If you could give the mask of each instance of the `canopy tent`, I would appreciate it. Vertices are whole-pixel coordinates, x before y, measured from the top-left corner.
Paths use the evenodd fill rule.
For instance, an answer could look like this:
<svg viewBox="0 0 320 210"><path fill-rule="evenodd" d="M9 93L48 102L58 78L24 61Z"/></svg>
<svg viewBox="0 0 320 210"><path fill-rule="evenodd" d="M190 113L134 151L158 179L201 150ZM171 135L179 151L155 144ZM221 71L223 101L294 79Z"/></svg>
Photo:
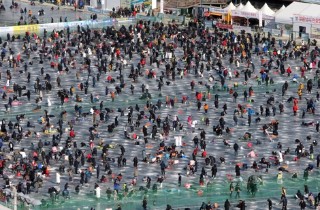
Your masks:
<svg viewBox="0 0 320 210"><path fill-rule="evenodd" d="M254 13L255 11L255 14L258 10L253 6L252 5L249 0L246 5L240 10L243 12L249 12Z"/></svg>
<svg viewBox="0 0 320 210"><path fill-rule="evenodd" d="M231 1L230 4L226 7L223 9L228 12L229 11L235 10L237 8ZM243 6L241 3L242 7L243 7Z"/></svg>
<svg viewBox="0 0 320 210"><path fill-rule="evenodd" d="M289 24L293 24L293 22L300 22L312 24L320 24L320 17L319 19L320 13L320 5L316 4L303 3L299 2L293 2L287 7L283 9L280 9L275 15L275 21L276 23Z"/></svg>
<svg viewBox="0 0 320 210"><path fill-rule="evenodd" d="M275 12L274 16L275 16L281 12L287 7L283 5L280 9Z"/></svg>
<svg viewBox="0 0 320 210"><path fill-rule="evenodd" d="M232 11L232 16L235 16L249 18L256 18L257 20L258 16L258 10L254 8L250 2L249 0L246 5L242 8L240 8L240 4L237 8L237 9Z"/></svg>
<svg viewBox="0 0 320 210"><path fill-rule="evenodd" d="M227 14L225 18L226 18L227 23L231 23L232 25L232 11L237 9L233 3L231 1L228 6L223 9L225 10ZM241 5L243 6L242 3Z"/></svg>
<svg viewBox="0 0 320 210"><path fill-rule="evenodd" d="M263 19L274 19L274 15L276 13L271 9L270 8L266 2L263 7L258 11L261 12L262 12Z"/></svg>
<svg viewBox="0 0 320 210"><path fill-rule="evenodd" d="M270 15L271 16L275 14L275 12L271 9L270 8L266 2L260 10L260 12L261 10L263 14Z"/></svg>
<svg viewBox="0 0 320 210"><path fill-rule="evenodd" d="M241 10L244 6L241 2L236 8L236 10Z"/></svg>

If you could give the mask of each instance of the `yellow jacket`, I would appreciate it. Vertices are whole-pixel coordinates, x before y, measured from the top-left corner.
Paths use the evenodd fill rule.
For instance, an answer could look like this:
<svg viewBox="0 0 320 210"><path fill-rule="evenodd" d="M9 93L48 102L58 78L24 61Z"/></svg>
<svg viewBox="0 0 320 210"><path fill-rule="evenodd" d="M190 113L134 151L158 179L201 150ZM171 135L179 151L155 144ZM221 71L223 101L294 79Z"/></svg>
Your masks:
<svg viewBox="0 0 320 210"><path fill-rule="evenodd" d="M302 83L299 84L299 89L303 90L304 88L304 84Z"/></svg>

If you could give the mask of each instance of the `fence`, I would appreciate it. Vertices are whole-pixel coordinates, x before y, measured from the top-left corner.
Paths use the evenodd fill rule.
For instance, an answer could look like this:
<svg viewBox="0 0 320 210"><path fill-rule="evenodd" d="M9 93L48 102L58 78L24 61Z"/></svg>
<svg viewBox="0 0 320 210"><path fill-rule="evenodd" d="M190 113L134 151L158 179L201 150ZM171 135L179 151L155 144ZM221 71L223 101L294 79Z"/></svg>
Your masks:
<svg viewBox="0 0 320 210"><path fill-rule="evenodd" d="M51 210L60 210L89 209L92 207L98 209L103 209L110 208L115 209L120 204L124 210L135 209L141 209L142 201L146 196L150 210L151 209L165 209L167 203L175 208L190 207L190 206L199 207L203 201L204 202L218 203L221 207L227 198L231 201L229 202L237 203L237 199L230 197L229 184L226 178L218 177L216 182L214 179L205 186L201 187L197 184L193 185L188 189L182 186L180 187L166 187L164 183L163 188L156 191L144 188L131 190L125 195L120 190L118 196L111 195L110 200L105 192L101 193L101 198L97 199L93 193L93 189L83 195L78 195L71 193L71 198L67 199L60 197L54 200L49 198L45 201L43 200L42 205L33 207L34 210L46 209ZM293 179L289 173L288 177L284 177L283 181L280 185L275 178L272 180L264 180L262 184L258 186L258 191L254 197L250 193L246 193L247 183L246 181L240 183L240 187L242 190L240 194L242 200L251 201L265 201L269 198L273 199L277 199L281 193L281 187L285 186L289 197L293 197L298 189L303 189L305 184L309 185L310 192L319 192L319 180L315 178L305 181L301 178ZM25 209L25 207L20 203L19 209ZM7 205L8 207L12 207L10 200ZM224 176L227 174L223 174L220 176Z"/></svg>

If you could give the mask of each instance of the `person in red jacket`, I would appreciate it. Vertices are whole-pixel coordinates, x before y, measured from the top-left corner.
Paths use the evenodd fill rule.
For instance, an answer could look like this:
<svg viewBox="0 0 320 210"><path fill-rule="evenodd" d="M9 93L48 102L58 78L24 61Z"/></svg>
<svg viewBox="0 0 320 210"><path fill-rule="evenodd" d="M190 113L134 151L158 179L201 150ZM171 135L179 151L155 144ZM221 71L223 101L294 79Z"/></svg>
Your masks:
<svg viewBox="0 0 320 210"><path fill-rule="evenodd" d="M73 129L72 129L69 134L70 137L73 138L75 137L75 133Z"/></svg>
<svg viewBox="0 0 320 210"><path fill-rule="evenodd" d="M290 77L290 75L292 72L290 65L287 70L288 77Z"/></svg>
<svg viewBox="0 0 320 210"><path fill-rule="evenodd" d="M293 107L294 116L296 116L298 109L298 105L296 103Z"/></svg>
<svg viewBox="0 0 320 210"><path fill-rule="evenodd" d="M205 149L202 153L202 157L206 158L207 154L206 150Z"/></svg>

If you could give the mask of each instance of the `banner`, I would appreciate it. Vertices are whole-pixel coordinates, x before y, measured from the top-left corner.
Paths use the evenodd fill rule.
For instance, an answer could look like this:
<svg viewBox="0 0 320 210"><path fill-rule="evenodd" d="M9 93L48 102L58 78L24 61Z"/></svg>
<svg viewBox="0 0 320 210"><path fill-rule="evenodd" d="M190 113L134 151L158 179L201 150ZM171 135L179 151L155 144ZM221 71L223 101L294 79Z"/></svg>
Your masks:
<svg viewBox="0 0 320 210"><path fill-rule="evenodd" d="M16 34L18 35L22 34L26 32L28 32L32 34L33 33L39 33L39 25L33 24L35 25L27 25L13 26L13 32L16 36Z"/></svg>
<svg viewBox="0 0 320 210"><path fill-rule="evenodd" d="M246 12L233 10L232 12L232 16L235 16L249 18L254 18L258 19L258 13L254 12Z"/></svg>
<svg viewBox="0 0 320 210"><path fill-rule="evenodd" d="M217 23L216 26L217 27L223 29L233 29L233 26L228 24Z"/></svg>
<svg viewBox="0 0 320 210"><path fill-rule="evenodd" d="M248 33L251 33L252 30L251 27L244 26L234 25L233 26L233 30L236 31L242 31L243 30Z"/></svg>
<svg viewBox="0 0 320 210"><path fill-rule="evenodd" d="M262 14L262 19L265 20L273 20L276 18L273 16Z"/></svg>
<svg viewBox="0 0 320 210"><path fill-rule="evenodd" d="M297 22L307 23L312 24L320 24L320 17L305 16L299 15L295 15L294 17L294 21Z"/></svg>
<svg viewBox="0 0 320 210"><path fill-rule="evenodd" d="M223 14L227 14L229 12L225 9L213 7L210 7L209 10L209 12L219 13Z"/></svg>

